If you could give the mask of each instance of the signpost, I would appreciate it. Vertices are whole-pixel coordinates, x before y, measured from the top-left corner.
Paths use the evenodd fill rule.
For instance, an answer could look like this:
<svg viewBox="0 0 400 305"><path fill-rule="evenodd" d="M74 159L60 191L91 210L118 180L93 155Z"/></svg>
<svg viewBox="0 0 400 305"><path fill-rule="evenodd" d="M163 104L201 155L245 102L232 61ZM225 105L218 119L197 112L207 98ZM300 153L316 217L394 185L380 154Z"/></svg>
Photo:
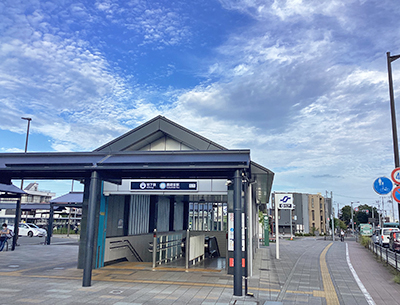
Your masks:
<svg viewBox="0 0 400 305"><path fill-rule="evenodd" d="M392 181L389 178L385 177L380 177L375 180L373 185L374 191L380 195L386 195L392 191L393 185Z"/></svg>

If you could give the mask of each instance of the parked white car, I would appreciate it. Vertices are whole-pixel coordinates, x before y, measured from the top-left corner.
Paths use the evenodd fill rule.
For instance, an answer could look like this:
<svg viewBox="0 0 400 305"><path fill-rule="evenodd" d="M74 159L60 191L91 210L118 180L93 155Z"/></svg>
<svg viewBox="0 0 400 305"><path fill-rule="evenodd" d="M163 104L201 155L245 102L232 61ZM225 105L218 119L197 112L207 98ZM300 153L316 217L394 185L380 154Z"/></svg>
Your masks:
<svg viewBox="0 0 400 305"><path fill-rule="evenodd" d="M380 229L379 240L379 245L384 247L389 246L389 241L390 233L394 231L400 231L398 228L382 228Z"/></svg>
<svg viewBox="0 0 400 305"><path fill-rule="evenodd" d="M20 223L19 226L19 230L18 235L21 236L27 236L31 237L36 236L41 237L46 236L47 232L45 229L42 229L33 224L27 223ZM9 225L8 228L15 232L14 227L13 225Z"/></svg>

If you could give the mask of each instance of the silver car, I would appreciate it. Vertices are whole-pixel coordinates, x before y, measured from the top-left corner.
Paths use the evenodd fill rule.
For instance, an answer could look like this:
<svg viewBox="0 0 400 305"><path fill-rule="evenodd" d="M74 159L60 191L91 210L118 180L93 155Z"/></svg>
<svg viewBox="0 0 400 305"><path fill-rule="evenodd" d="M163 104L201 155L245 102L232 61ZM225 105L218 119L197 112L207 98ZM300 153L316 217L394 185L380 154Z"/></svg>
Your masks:
<svg viewBox="0 0 400 305"><path fill-rule="evenodd" d="M21 236L26 236L30 237L37 236L41 237L46 236L47 233L46 230L39 228L36 225L32 224L25 223L21 223L20 222L18 230L19 229L18 235ZM8 228L14 232L15 232L14 227L13 225L9 225Z"/></svg>

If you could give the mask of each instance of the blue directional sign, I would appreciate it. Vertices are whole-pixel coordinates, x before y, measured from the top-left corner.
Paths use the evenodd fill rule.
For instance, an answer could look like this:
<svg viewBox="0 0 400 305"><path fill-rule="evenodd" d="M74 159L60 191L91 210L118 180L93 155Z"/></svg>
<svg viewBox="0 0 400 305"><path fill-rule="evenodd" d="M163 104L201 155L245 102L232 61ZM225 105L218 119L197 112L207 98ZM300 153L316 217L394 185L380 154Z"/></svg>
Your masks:
<svg viewBox="0 0 400 305"><path fill-rule="evenodd" d="M392 182L389 178L385 177L380 177L375 180L373 185L374 191L380 195L385 195L391 192L393 187L393 183Z"/></svg>

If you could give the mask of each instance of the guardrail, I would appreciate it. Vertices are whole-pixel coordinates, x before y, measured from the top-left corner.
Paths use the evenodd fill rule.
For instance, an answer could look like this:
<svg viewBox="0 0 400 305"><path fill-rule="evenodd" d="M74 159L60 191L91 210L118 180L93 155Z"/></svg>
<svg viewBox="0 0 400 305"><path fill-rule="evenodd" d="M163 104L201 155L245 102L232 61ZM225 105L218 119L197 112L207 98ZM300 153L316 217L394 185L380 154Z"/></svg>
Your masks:
<svg viewBox="0 0 400 305"><path fill-rule="evenodd" d="M400 271L400 254L394 251L392 251L388 248L383 247L370 241L368 245L368 249L379 257L381 261L384 261L387 265L391 265L393 267L397 270Z"/></svg>

